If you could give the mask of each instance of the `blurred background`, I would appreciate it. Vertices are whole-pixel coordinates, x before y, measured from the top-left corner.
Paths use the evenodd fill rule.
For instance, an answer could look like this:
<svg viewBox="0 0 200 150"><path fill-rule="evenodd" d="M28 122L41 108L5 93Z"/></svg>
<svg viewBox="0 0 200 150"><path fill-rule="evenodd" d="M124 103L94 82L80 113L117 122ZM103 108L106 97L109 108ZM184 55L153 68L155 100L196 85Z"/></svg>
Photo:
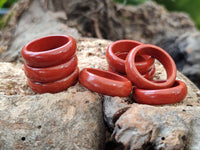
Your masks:
<svg viewBox="0 0 200 150"><path fill-rule="evenodd" d="M200 7L200 0L168 0L152 0L159 4L164 5L166 9L170 10L168 11L173 11L184 12L188 14L193 20L194 21L197 28L200 29L200 14L198 10ZM150 0L113 0L117 3L121 3L125 5L139 5Z"/></svg>
<svg viewBox="0 0 200 150"><path fill-rule="evenodd" d="M164 5L166 9L170 10L168 11L173 11L184 12L188 14L193 20L195 23L197 28L200 29L200 14L198 10L200 7L200 0L168 0L152 0L159 4ZM151 1L149 0L113 0L117 3L121 3L125 5L139 5L147 1Z"/></svg>
<svg viewBox="0 0 200 150"><path fill-rule="evenodd" d="M200 29L200 14L198 10L200 7L200 0L164 0L151 0L158 3L159 4L164 5L165 8L170 11L184 12L188 14L193 20L194 21L197 28ZM2 16L7 13L8 13L9 8L16 2L19 0L0 0L0 17L2 18ZM119 3L125 5L138 5L142 4L147 1L151 1L149 0L114 0L115 3ZM1 28L1 24L2 20L1 18L0 22L0 26Z"/></svg>
<svg viewBox="0 0 200 150"><path fill-rule="evenodd" d="M19 0L0 0L0 29L4 27L5 26L3 22L3 16L8 13L9 9L12 5L18 1Z"/></svg>

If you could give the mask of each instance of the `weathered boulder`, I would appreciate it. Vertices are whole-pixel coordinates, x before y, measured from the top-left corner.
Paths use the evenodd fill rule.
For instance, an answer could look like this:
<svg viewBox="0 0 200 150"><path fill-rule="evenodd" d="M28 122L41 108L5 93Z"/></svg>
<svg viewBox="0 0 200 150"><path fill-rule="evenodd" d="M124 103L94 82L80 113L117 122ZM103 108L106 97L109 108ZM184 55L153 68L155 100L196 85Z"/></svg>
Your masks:
<svg viewBox="0 0 200 150"><path fill-rule="evenodd" d="M108 126L111 130L113 139L124 149L130 149L134 150L141 149L164 149L162 150L180 149L197 150L200 145L199 128L199 124L200 100L199 89L189 80L185 76L178 72L177 79L184 81L187 85L188 93L185 99L179 103L168 105L153 106L140 104L135 103L134 99L130 97L124 98L113 97L105 96L103 108L104 108L104 117L106 121ZM162 67L157 61L156 66L157 70L155 78L159 79L163 79L166 75Z"/></svg>
<svg viewBox="0 0 200 150"><path fill-rule="evenodd" d="M199 125L200 125L199 120L200 106L169 106L157 107L145 105L132 104L130 108L122 115L120 117L115 124L115 128L113 134L115 140L119 143L123 143L125 149L130 149L135 150L140 149L173 150L171 149L183 150L187 149L188 150L198 150L200 146Z"/></svg>
<svg viewBox="0 0 200 150"><path fill-rule="evenodd" d="M78 83L65 91L55 94L36 94L28 87L23 69L23 65L20 63L15 64L3 62L0 65L0 144L0 149L86 149L96 150L104 148L105 138L105 130L103 118L102 96L88 90L83 87ZM96 67L106 69L107 65L105 58L105 54L106 48L111 41L89 39L79 39L77 45L78 46L77 53L80 68L91 67Z"/></svg>
<svg viewBox="0 0 200 150"><path fill-rule="evenodd" d="M0 123L0 149L17 149L19 150L24 149L68 149L70 150L75 149L94 150L99 149L103 149L104 145L104 135L105 133L102 112L102 102L100 97L96 94L81 88L77 85L72 87L66 91L60 93L54 94L30 95L0 95L0 114L1 118Z"/></svg>

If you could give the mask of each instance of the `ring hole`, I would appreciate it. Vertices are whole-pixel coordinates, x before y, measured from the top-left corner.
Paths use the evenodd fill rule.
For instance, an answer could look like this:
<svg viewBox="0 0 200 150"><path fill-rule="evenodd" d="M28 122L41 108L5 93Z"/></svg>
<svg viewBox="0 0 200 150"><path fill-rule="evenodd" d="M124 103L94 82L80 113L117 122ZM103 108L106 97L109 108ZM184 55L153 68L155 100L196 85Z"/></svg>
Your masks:
<svg viewBox="0 0 200 150"><path fill-rule="evenodd" d="M127 79L119 75L112 73L100 70L96 69L88 68L87 71L98 76L108 79L119 81L126 81Z"/></svg>
<svg viewBox="0 0 200 150"><path fill-rule="evenodd" d="M64 45L69 42L69 39L67 37L63 36L48 36L37 40L35 40L28 44L27 49L28 51L39 52L52 50L60 47Z"/></svg>
<svg viewBox="0 0 200 150"><path fill-rule="evenodd" d="M154 62L156 69L154 74L153 81L154 81L161 82L159 83L163 82L167 80L167 73L163 65L156 59L155 60L155 64Z"/></svg>
<svg viewBox="0 0 200 150"><path fill-rule="evenodd" d="M113 43L111 48L112 48L113 53L123 52L127 52L127 53L134 48L139 45L140 45L140 42L135 41L131 40L120 40L118 41Z"/></svg>
<svg viewBox="0 0 200 150"><path fill-rule="evenodd" d="M119 53L116 53L116 56L123 60L126 60L126 56L128 55L128 52L123 52Z"/></svg>

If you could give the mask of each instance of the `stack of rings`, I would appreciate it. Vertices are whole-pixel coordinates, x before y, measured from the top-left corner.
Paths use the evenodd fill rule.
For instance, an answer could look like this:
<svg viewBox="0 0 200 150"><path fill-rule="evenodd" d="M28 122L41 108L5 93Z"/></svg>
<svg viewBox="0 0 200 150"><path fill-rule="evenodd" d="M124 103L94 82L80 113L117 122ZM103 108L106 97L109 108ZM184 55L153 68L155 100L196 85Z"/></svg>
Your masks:
<svg viewBox="0 0 200 150"><path fill-rule="evenodd" d="M125 67L128 79L132 81L132 82L135 86L133 92L133 96L136 101L140 103L146 104L157 105L166 104L170 104L178 102L182 100L186 97L187 93L187 88L184 82L177 80L176 79L176 75L177 71L176 66L173 60L169 54L159 47L149 44L144 44L138 46L131 50L126 58ZM167 73L167 79L164 81L151 81L147 79L146 79L142 76L137 68L135 61L137 55L148 55L159 60L164 67Z"/></svg>
<svg viewBox="0 0 200 150"><path fill-rule="evenodd" d="M77 80L79 72L79 68L77 66L77 56L75 55L76 49L76 43L74 39L70 36L64 35L51 35L40 38L36 39L30 42L23 47L21 52L23 57L25 61L24 66L24 70L26 75L28 79L28 84L31 89L35 92L40 93L54 93L62 91L74 84Z"/></svg>
<svg viewBox="0 0 200 150"><path fill-rule="evenodd" d="M125 63L126 58L129 52L134 48L140 45L144 45L143 44L137 41L131 40L119 40L117 41L112 43L107 49L106 56L108 64L109 64L108 69L110 71L122 75L126 76ZM135 57L135 62L137 69L142 75L145 78L150 80L154 78L153 77L155 72L154 60L151 56L145 55L137 55L136 59Z"/></svg>

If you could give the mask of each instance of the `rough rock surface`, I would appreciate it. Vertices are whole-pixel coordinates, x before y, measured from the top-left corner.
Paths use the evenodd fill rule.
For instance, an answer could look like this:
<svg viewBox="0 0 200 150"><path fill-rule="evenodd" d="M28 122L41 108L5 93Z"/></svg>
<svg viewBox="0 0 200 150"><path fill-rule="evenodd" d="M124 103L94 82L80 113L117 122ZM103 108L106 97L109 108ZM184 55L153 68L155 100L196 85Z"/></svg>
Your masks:
<svg viewBox="0 0 200 150"><path fill-rule="evenodd" d="M0 149L71 149L100 150L104 148L105 138L105 131L103 119L102 96L87 90L78 83L67 90L56 94L36 94L28 87L23 69L23 65L20 63L14 64L3 62L0 65L0 112ZM105 58L105 54L106 48L110 42L105 40L83 39L78 39L78 45L77 54L79 61L79 68L92 67L96 67L106 69L107 65Z"/></svg>
<svg viewBox="0 0 200 150"><path fill-rule="evenodd" d="M94 150L99 149L103 149L104 145L104 133L105 135L104 126L102 112L102 104L100 97L96 94L86 90L80 89L77 85L64 92L53 94L31 95L0 95L0 117L1 115L0 124L0 149L15 149L19 150L24 149L68 149L70 150L75 149Z"/></svg>
<svg viewBox="0 0 200 150"><path fill-rule="evenodd" d="M132 104L130 108L119 118L115 124L115 128L113 134L115 140L119 143L123 143L125 148L123 149L130 149L135 150L140 149L173 150L171 149L183 150L187 149L188 150L198 150L200 146L199 126L200 125L199 120L200 106L187 107L183 105L178 107L174 106L169 106L157 107L145 105Z"/></svg>

